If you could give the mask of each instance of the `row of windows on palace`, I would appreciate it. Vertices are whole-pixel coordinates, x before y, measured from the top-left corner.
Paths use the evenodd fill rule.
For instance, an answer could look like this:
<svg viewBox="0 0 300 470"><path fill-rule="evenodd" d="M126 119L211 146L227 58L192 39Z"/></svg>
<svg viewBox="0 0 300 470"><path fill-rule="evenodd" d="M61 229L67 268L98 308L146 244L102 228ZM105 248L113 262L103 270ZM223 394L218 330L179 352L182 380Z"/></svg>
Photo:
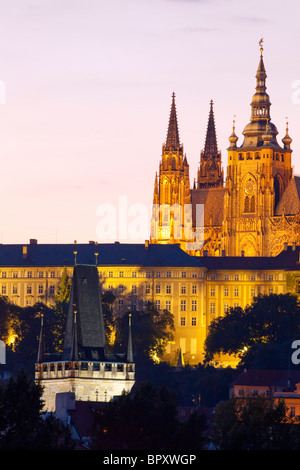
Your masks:
<svg viewBox="0 0 300 470"><path fill-rule="evenodd" d="M42 278L46 277L45 272L43 271L34 272L32 271L28 271L19 273L18 271L6 272L8 271L2 271L1 273L1 277L4 278L18 278L22 277L33 278ZM50 278L54 278L59 277L59 274L55 271L50 271Z"/></svg>
<svg viewBox="0 0 300 470"><path fill-rule="evenodd" d="M262 279L271 281L276 280L276 275L272 274L261 273L257 274L253 273L242 275L244 274L235 273L231 274L225 273L227 274L221 274L222 280L227 281L233 280L231 281L249 280L251 281L262 280ZM173 275L175 274L170 271L163 272L159 271L151 272L153 271L146 271L146 278L164 278L178 277ZM197 272L188 273L185 271L181 271L179 277L186 278L190 277L193 278L204 278L204 272L197 273ZM112 278L117 277L121 278L126 277L130 277L124 275L124 271L119 271L118 276L114 276L114 272L109 270L106 276L106 272L100 272L100 277L107 278ZM209 273L208 279L213 281L216 280L221 280L220 276L215 273ZM137 277L137 271L132 271L131 275L132 279Z"/></svg>
<svg viewBox="0 0 300 470"><path fill-rule="evenodd" d="M189 299L189 302L185 299L180 299L180 311L183 312L187 311L189 309L193 312L198 312L198 303L197 299ZM130 304L130 310L136 310L137 308L138 299L135 297L127 300L121 299L117 299L117 310L122 311L126 303ZM172 308L172 303L170 299L164 300L165 304L164 308L161 299L155 299L154 301L155 305L158 310L165 309L171 312ZM235 307L239 307L240 303L237 301L232 304L225 302L224 305L224 314L231 306ZM209 306L209 313L214 314L216 313L216 301L210 301ZM238 300L240 297L240 288L236 286L233 290L233 297ZM257 288L250 288L250 297L254 298L257 294ZM225 287L223 292L224 298L230 297L230 292L229 288ZM216 297L216 293L215 288L210 288L210 298ZM269 296L274 293L273 287L269 287L268 292ZM192 293L197 294L197 286L193 286L194 289ZM149 300L144 298L144 307L148 304ZM161 294L160 290L155 292L158 294ZM168 290L169 295L172 290ZM150 291L146 291L146 293L150 294ZM181 293L185 293L185 291L181 291Z"/></svg>
<svg viewBox="0 0 300 470"><path fill-rule="evenodd" d="M135 278L139 277L154 278L170 278L174 277L189 278L204 278L204 271L196 272L189 272L185 271L177 272L175 276L173 271L145 271L143 274L139 271L131 271L129 275L122 270L120 270L117 275L113 271L103 272L99 272L100 278L109 278L120 277L118 278L130 277ZM261 280L276 280L276 275L263 273L257 274L253 273L247 274L241 274L237 273L229 274L223 274L209 273L208 278L210 280L220 280L222 275L223 281L233 281L248 280L252 281ZM3 270L0 274L2 278L45 278L47 274L43 271L34 272L28 271L20 273L17 271L8 272ZM49 278L59 278L61 274L54 271L50 271Z"/></svg>
<svg viewBox="0 0 300 470"><path fill-rule="evenodd" d="M127 291L127 287L123 284L119 284L116 289L112 285L108 285L108 290L117 294L123 294L125 293L134 295L138 293L138 285L131 285L131 292ZM169 284L163 286L160 284L155 284L153 291L153 293L158 294L173 294L172 290L172 286ZM181 285L180 290L180 294L185 295L185 294L194 295L198 295L198 286L195 284L191 286ZM229 297L230 293L235 297L239 297L240 293L240 287L237 286L233 287L223 287L223 295ZM143 286L144 294L151 294L152 289L151 284L147 284ZM213 297L216 296L216 287L210 287L209 295ZM251 287L251 294L255 293L251 296L255 295L256 289L255 287ZM271 286L269 289L270 293L274 290ZM268 281L272 281L274 280L271 276Z"/></svg>

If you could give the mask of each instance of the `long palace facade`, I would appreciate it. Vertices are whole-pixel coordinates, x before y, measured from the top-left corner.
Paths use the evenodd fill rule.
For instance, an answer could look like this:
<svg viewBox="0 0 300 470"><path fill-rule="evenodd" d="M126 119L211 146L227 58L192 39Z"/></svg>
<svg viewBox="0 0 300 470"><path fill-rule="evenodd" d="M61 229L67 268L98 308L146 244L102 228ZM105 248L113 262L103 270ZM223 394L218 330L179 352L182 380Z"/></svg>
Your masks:
<svg viewBox="0 0 300 470"><path fill-rule="evenodd" d="M97 265L102 292L112 291L116 298L113 307L114 315L118 316L129 310L142 310L148 301L153 302L160 311L167 310L174 314L175 326L175 341L167 346L166 359L175 362L181 348L186 363L197 364L203 360L204 344L210 322L231 307L249 305L255 296L263 294L292 292L297 294L300 289L300 248L294 244L290 246L286 245L281 253L274 257L267 257L191 256L177 245L150 244L147 240L144 244L123 244L119 243L105 244L40 244L33 239L28 245L0 245L0 293L7 296L13 302L21 306L29 306L41 301L48 305L53 304L63 270L67 268L68 274L72 279L75 264ZM134 323L132 329L134 336Z"/></svg>
<svg viewBox="0 0 300 470"><path fill-rule="evenodd" d="M62 273L66 268L71 278L75 264L97 265L102 291L111 291L115 294L114 315L121 315L127 310L141 310L151 300L161 312L166 309L175 316L175 342L168 345L166 357L174 361L180 349L186 361L192 364L203 361L203 347L211 320L225 313L230 307L249 305L258 294L299 293L300 267L300 178L293 173L291 140L287 126L280 145L277 140L278 130L271 120L270 99L266 89L266 71L261 47L254 94L252 98L250 122L245 126L241 146L235 133L235 122L229 139L226 178L222 167L221 156L217 143L213 106L211 100L205 146L200 155L200 166L192 188L189 179L189 164L180 141L174 93L173 95L166 141L163 146L159 170L155 178L150 238L143 244L64 244L40 244L34 239L25 245L0 245L0 295L4 295L19 306L30 306L40 301L52 305ZM201 232L202 244L189 243ZM197 207L203 207L200 227L198 223Z"/></svg>

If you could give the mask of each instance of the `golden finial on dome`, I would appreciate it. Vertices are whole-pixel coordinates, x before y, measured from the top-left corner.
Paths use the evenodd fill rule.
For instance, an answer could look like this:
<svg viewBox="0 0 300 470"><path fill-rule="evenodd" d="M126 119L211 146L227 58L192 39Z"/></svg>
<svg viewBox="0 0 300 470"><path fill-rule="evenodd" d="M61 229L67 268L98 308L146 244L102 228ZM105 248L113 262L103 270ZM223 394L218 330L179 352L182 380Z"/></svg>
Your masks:
<svg viewBox="0 0 300 470"><path fill-rule="evenodd" d="M284 148L290 149L290 145L292 141L291 137L289 136L288 121L288 117L286 117L286 133L283 139L282 140L283 144L284 142Z"/></svg>
<svg viewBox="0 0 300 470"><path fill-rule="evenodd" d="M232 133L229 138L230 143L231 143L230 147L235 147L236 145L236 141L237 143L238 138L235 133L235 118L236 116L234 115L232 131Z"/></svg>
<svg viewBox="0 0 300 470"><path fill-rule="evenodd" d="M261 38L259 42L260 50L262 56L263 48L263 38Z"/></svg>

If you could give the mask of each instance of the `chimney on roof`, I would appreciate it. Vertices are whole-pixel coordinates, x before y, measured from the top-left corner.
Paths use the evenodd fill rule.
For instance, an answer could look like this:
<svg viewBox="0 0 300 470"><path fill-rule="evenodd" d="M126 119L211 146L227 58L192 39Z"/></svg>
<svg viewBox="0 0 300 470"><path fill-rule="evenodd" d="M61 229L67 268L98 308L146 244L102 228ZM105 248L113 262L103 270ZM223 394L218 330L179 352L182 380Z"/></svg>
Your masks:
<svg viewBox="0 0 300 470"><path fill-rule="evenodd" d="M288 243L286 242L284 242L284 250L287 251L288 245Z"/></svg>
<svg viewBox="0 0 300 470"><path fill-rule="evenodd" d="M30 243L31 245L36 244L37 244L37 239L30 239Z"/></svg>
<svg viewBox="0 0 300 470"><path fill-rule="evenodd" d="M241 253L241 257L244 257L244 250L242 250Z"/></svg>
<svg viewBox="0 0 300 470"><path fill-rule="evenodd" d="M203 256L206 257L208 256L208 250L203 250Z"/></svg>
<svg viewBox="0 0 300 470"><path fill-rule="evenodd" d="M295 251L296 249L296 242L293 242L292 245L292 250Z"/></svg>
<svg viewBox="0 0 300 470"><path fill-rule="evenodd" d="M226 251L224 250L222 250L222 257L226 257Z"/></svg>
<svg viewBox="0 0 300 470"><path fill-rule="evenodd" d="M27 259L28 249L27 251L27 246L23 246L22 255L23 255L23 259Z"/></svg>
<svg viewBox="0 0 300 470"><path fill-rule="evenodd" d="M149 240L145 240L145 250L147 251L149 247Z"/></svg>

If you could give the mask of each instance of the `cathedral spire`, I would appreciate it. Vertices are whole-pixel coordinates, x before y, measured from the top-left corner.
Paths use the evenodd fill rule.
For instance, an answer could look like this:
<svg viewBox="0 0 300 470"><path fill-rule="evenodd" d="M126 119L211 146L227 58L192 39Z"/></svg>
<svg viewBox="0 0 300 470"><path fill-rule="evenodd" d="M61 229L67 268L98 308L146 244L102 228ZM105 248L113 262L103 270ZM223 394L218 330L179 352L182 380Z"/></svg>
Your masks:
<svg viewBox="0 0 300 470"><path fill-rule="evenodd" d="M173 93L172 96L172 102L170 114L168 131L167 136L165 148L169 150L177 150L180 145L179 133L178 128L177 116L175 100L175 93Z"/></svg>
<svg viewBox="0 0 300 470"><path fill-rule="evenodd" d="M221 153L218 149L217 142L215 124L213 106L213 99L210 102L210 108L207 128L205 144L204 149L201 153L200 158L200 167L198 170L198 188L218 187L223 186L223 171L221 167Z"/></svg>
<svg viewBox="0 0 300 470"><path fill-rule="evenodd" d="M266 90L266 80L267 76L263 58L263 40L261 39L259 43L260 47L260 55L258 67L256 73L256 85L255 92L252 98L251 105L251 113L250 122L245 127L243 133L244 137L245 137L241 147L260 147L264 145L264 141L268 145L275 147L279 147L276 137L278 135L278 131L275 125L271 122L270 111L271 104L269 96ZM267 136L267 140L263 140L265 136Z"/></svg>
<svg viewBox="0 0 300 470"><path fill-rule="evenodd" d="M263 57L263 48L262 44L264 39L261 39L259 43L260 47L260 58L258 68L256 74L256 90L253 96L251 104L251 121L259 121L257 120L270 121L270 108L271 104L270 101L269 96L266 91L266 80L267 76L264 64Z"/></svg>
<svg viewBox="0 0 300 470"><path fill-rule="evenodd" d="M204 152L203 154L207 157L213 157L217 155L218 154L218 150L216 134L214 117L213 106L213 100L211 100L210 103L210 109L208 122Z"/></svg>

